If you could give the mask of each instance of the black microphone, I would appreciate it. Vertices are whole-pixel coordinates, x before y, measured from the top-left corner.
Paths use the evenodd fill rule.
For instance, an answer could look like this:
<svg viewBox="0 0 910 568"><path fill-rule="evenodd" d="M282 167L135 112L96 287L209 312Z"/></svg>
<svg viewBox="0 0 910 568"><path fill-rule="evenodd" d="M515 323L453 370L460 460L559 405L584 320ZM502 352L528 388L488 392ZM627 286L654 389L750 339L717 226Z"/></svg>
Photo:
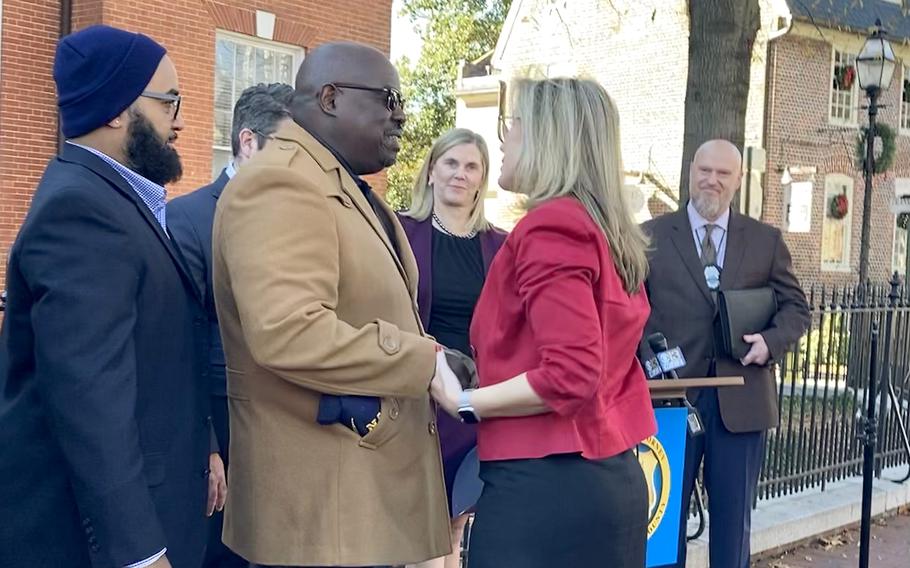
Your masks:
<svg viewBox="0 0 910 568"><path fill-rule="evenodd" d="M679 347L669 348L666 337L660 331L648 335L647 340L652 351L655 355L661 371L671 379L679 379L676 369L686 366L685 359ZM687 399L683 398L683 404L687 411L687 426L690 436L696 436L703 434L704 427L696 409L689 403Z"/></svg>
<svg viewBox="0 0 910 568"><path fill-rule="evenodd" d="M676 369L685 366L685 360L680 349L677 346L670 350L666 337L660 332L651 333L647 338L648 343L656 357L662 373L671 379L679 379Z"/></svg>

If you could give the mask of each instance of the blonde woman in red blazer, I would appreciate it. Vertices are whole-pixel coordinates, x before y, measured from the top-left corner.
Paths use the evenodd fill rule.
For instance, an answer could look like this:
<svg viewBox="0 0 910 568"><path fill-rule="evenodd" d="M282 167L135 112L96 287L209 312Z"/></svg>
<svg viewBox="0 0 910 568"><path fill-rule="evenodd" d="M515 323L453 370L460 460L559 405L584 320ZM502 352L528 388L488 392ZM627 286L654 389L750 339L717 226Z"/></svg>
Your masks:
<svg viewBox="0 0 910 568"><path fill-rule="evenodd" d="M623 195L618 116L614 103L598 83L580 78L515 81L511 92L512 116L500 116L504 158L499 183L502 188L527 196L528 211L495 257L476 308L470 332L481 382L478 389L464 392L450 373L434 380L430 391L444 409L468 421L479 420L478 445L484 489L477 506L469 557L470 568L582 566L644 567L647 524L647 489L632 448L657 430L644 376L635 354L650 310L643 284L647 273L646 238L630 217Z"/></svg>

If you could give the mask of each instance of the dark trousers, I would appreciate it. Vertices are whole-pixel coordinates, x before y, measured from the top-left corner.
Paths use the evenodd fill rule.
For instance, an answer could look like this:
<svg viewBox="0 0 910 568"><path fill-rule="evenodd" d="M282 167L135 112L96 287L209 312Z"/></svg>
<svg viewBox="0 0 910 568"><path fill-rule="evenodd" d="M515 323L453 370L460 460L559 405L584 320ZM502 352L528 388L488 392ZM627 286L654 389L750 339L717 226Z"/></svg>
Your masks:
<svg viewBox="0 0 910 568"><path fill-rule="evenodd" d="M647 488L641 467L631 450L604 460L587 460L576 454L553 455L541 458L481 462L480 475L484 482L483 492L477 504L475 521L472 527L468 562L469 568L570 568L579 567L644 568L647 534Z"/></svg>
<svg viewBox="0 0 910 568"><path fill-rule="evenodd" d="M222 534L224 513L216 511L209 521L209 530L207 548L202 568L247 568L248 562L225 546L222 541ZM212 396L212 414L213 424L223 462L226 470L229 462L229 429L228 404L226 396Z"/></svg>
<svg viewBox="0 0 910 568"><path fill-rule="evenodd" d="M679 539L679 556L675 567L684 568L686 563L686 523L698 468L704 459L704 482L708 497L709 525L709 564L711 568L749 568L752 503L762 465L764 449L765 432L731 433L724 427L719 409L716 389L705 389L699 395L694 405L703 419L705 435L687 439L684 479L682 516Z"/></svg>

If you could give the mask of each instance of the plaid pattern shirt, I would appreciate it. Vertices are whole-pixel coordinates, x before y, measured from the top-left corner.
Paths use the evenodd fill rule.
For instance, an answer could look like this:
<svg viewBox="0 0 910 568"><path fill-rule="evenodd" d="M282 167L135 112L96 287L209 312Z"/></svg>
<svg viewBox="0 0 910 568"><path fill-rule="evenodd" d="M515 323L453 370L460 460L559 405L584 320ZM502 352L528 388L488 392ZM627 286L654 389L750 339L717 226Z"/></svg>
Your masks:
<svg viewBox="0 0 910 568"><path fill-rule="evenodd" d="M166 219L166 189L135 172L103 153L93 148L67 141L67 143L81 148L88 151L102 159L123 177L149 209L162 228L167 232Z"/></svg>

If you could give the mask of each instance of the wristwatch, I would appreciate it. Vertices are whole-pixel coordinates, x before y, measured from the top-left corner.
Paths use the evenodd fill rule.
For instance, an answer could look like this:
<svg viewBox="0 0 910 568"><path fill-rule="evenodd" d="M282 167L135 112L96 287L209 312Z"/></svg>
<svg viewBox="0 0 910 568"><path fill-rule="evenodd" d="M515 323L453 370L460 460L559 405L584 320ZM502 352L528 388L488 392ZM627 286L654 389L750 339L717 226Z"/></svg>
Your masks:
<svg viewBox="0 0 910 568"><path fill-rule="evenodd" d="M470 401L470 395L473 391L473 389L465 390L461 393L458 408L458 413L463 423L470 424L476 424L481 421L479 416L473 407Z"/></svg>

